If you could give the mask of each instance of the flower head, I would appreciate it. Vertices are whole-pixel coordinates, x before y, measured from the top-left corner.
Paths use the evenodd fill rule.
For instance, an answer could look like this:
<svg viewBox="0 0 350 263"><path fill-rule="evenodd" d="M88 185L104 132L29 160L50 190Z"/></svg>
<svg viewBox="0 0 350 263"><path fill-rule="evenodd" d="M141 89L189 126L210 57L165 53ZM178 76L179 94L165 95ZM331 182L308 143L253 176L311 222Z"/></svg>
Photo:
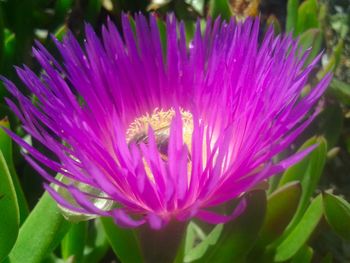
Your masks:
<svg viewBox="0 0 350 263"><path fill-rule="evenodd" d="M8 89L19 102L19 107L9 99L8 104L21 120L26 131L55 155L52 159L36 149L8 130L14 140L28 151L25 157L44 178L59 187L45 186L60 206L68 211L90 215L112 216L120 226L135 227L147 222L154 228L160 228L171 220L183 221L195 217L211 223L225 222L237 216L244 207L244 202L230 215L219 215L208 209L238 197L262 181L302 159L312 148L299 152L284 160L274 163L272 158L286 149L314 118L317 113L313 106L324 92L330 80L329 74L305 96L301 98L301 91L307 83L310 74L319 60L319 55L308 67L304 65L310 51L302 53L297 42L289 35L275 37L271 27L259 45L259 19L248 19L244 22L208 21L203 32L198 21L193 40L186 42L184 25L169 14L166 24L166 46L163 46L155 17L135 16L135 33L126 15L122 19L123 36L110 21L102 30L102 40L98 38L90 26L86 25L86 39L83 48L70 33L61 42L54 40L63 60L60 64L39 42L32 51L43 70L39 78L27 67L17 69L18 76L39 101L35 105L8 80L3 79ZM46 168L60 174L64 178L59 180L49 175Z"/></svg>

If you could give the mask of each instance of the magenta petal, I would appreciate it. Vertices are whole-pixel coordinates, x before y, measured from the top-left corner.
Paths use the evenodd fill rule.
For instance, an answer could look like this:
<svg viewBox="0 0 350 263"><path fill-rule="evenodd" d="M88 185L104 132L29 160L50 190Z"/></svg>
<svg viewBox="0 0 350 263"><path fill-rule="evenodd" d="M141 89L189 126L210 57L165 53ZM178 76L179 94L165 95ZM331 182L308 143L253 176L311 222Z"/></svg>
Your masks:
<svg viewBox="0 0 350 263"><path fill-rule="evenodd" d="M24 131L51 153L48 156L13 132L4 129L22 149L26 159L46 181L64 189L72 196L74 205L49 186L44 186L60 206L77 213L114 217L116 224L125 227L137 227L145 223L156 229L162 228L171 220L187 221L195 217L210 223L223 223L235 218L243 211L246 204L243 200L231 215L222 215L211 212L207 208L238 198L261 181L283 171L306 156L314 147L294 154L276 163L274 157L287 150L294 141L307 127L319 112L322 105L317 103L333 77L329 73L303 97L301 93L321 59L321 53L308 65L304 66L310 51L301 52L298 40L294 40L291 34L275 36L272 26L260 39L259 18L237 21L207 20L204 30L201 21L197 21L193 39L187 39L185 25L172 14L166 16L165 47L157 25L157 18L152 15L148 18L140 14L135 15L135 23L130 23L129 16L122 14L121 32L110 20L102 27L100 39L88 23L85 28L85 40L82 46L70 31L61 42L52 37L61 57L55 59L38 41L32 52L42 69L38 76L26 66L16 68L17 74L28 89L24 92L4 77L0 77L12 97L5 101L22 123ZM67 185L50 175L58 172L73 183ZM99 206L100 199L109 200L113 205Z"/></svg>
<svg viewBox="0 0 350 263"><path fill-rule="evenodd" d="M246 207L247 204L246 199L244 199L240 201L238 205L234 210L231 215L227 216L204 210L199 210L195 217L204 221L211 224L218 224L225 223L232 220L241 215L244 211Z"/></svg>
<svg viewBox="0 0 350 263"><path fill-rule="evenodd" d="M143 219L139 220L135 220L130 217L123 209L116 209L111 211L111 215L114 217L116 224L117 224L122 227L128 228L132 228L137 227L145 223L145 220Z"/></svg>

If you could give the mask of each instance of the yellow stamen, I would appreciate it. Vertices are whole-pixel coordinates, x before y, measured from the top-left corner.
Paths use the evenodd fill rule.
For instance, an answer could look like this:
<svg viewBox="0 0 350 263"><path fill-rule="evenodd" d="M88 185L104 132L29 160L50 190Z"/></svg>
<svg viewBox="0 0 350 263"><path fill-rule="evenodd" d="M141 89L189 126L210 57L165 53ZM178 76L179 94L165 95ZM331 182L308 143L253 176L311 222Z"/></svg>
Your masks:
<svg viewBox="0 0 350 263"><path fill-rule="evenodd" d="M152 114L147 114L140 117L134 120L129 126L126 132L126 138L128 143L133 142L137 144L142 143L148 144L148 130L150 127L153 129L157 146L162 159L167 162L168 146L170 133L170 129L171 123L176 113L174 109L170 109L166 111L159 109L155 109ZM193 121L193 117L191 113L180 108L179 113L181 114L182 124L183 141L187 146L189 150L189 155L188 162L189 168L191 168L190 153L192 145ZM149 178L153 181L154 179L150 168L144 159L145 170Z"/></svg>

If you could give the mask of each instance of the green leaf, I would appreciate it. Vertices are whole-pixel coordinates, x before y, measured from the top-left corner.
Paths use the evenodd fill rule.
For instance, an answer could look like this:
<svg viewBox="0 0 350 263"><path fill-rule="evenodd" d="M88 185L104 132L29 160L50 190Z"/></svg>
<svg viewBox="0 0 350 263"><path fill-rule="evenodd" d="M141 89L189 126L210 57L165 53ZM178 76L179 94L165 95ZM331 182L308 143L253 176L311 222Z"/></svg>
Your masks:
<svg viewBox="0 0 350 263"><path fill-rule="evenodd" d="M313 28L317 28L319 27L318 14L319 9L319 5L317 0L305 0L299 5L298 10L297 28L297 32L301 33L306 31L308 29Z"/></svg>
<svg viewBox="0 0 350 263"><path fill-rule="evenodd" d="M278 186L282 186L289 182L294 181L300 181L302 188L302 193L300 202L299 206L291 223L288 227L287 235L292 230L299 221L303 215L316 188L323 171L326 159L327 151L327 144L324 138L313 137L304 143L301 147L299 151L306 149L313 145L318 144L318 146L306 157L302 161L298 163L286 170L282 177Z"/></svg>
<svg viewBox="0 0 350 263"><path fill-rule="evenodd" d="M14 33L12 32L8 32L8 34L5 34L4 51L3 57L4 61L4 67L10 67L10 65L5 65L8 63L13 63L15 58L16 48L16 37Z"/></svg>
<svg viewBox="0 0 350 263"><path fill-rule="evenodd" d="M208 236L206 236L202 237L202 241L197 245L193 247L193 245L197 240L198 232L198 228L200 227L196 226L192 221L189 226L188 233L186 237L186 244L184 262L191 262L200 258L204 255L206 251L210 246L215 245L218 240L223 229L223 224L219 224L215 226L213 230L210 232Z"/></svg>
<svg viewBox="0 0 350 263"><path fill-rule="evenodd" d="M16 43L15 45L16 40L15 35L11 32L5 28L4 33L4 38L2 58L2 67L0 68L1 72L1 74L5 75L9 78L14 77L15 74L13 70L13 66L11 66L15 63L16 47L15 49ZM4 97L8 96L8 92L5 87L3 83L0 81L0 100L3 101ZM7 109L1 109L2 113L6 112Z"/></svg>
<svg viewBox="0 0 350 263"><path fill-rule="evenodd" d="M271 14L267 19L266 24L266 29L267 29L271 26L273 26L275 35L281 34L282 31L281 26L281 25L278 19L275 15Z"/></svg>
<svg viewBox="0 0 350 263"><path fill-rule="evenodd" d="M207 237L206 235L202 229L194 222L190 222L188 226L186 231L185 246L185 254L191 250L198 241L199 239L201 242Z"/></svg>
<svg viewBox="0 0 350 263"><path fill-rule="evenodd" d="M328 193L324 193L323 197L323 201L326 219L329 224L336 234L337 234L341 237L350 242L350 205L347 201L342 198Z"/></svg>
<svg viewBox="0 0 350 263"><path fill-rule="evenodd" d="M301 34L299 44L302 48L304 52L307 48L312 48L310 53L304 65L308 65L316 56L320 52L323 39L323 37L320 29L312 28L311 28Z"/></svg>
<svg viewBox="0 0 350 263"><path fill-rule="evenodd" d="M62 259L58 257L53 253L49 254L41 263L74 263L71 259L65 260ZM3 263L7 263L9 262L5 262Z"/></svg>
<svg viewBox="0 0 350 263"><path fill-rule="evenodd" d="M101 262L102 259L106 253L109 248L109 244L105 233L102 226L101 220L98 217L97 219L93 221L93 227L89 228L89 232L86 240L87 246L84 251L84 256L82 262L85 263L97 263Z"/></svg>
<svg viewBox="0 0 350 263"><path fill-rule="evenodd" d="M189 46L190 40L191 42L194 36L195 30L195 23L192 21L184 21L185 26L186 40L186 41Z"/></svg>
<svg viewBox="0 0 350 263"><path fill-rule="evenodd" d="M331 149L337 145L340 136L342 131L344 120L343 113L342 109L338 103L334 103L336 104L327 105L325 108L317 118L316 117L315 123L318 123L319 129L319 133L323 133L324 137L326 138L327 142L328 149Z"/></svg>
<svg viewBox="0 0 350 263"><path fill-rule="evenodd" d="M330 86L329 92L333 94L339 101L348 106L350 106L350 84L347 83L340 80L336 78L333 78L331 83Z"/></svg>
<svg viewBox="0 0 350 263"><path fill-rule="evenodd" d="M312 202L306 211L302 218L298 224L293 230L283 241L280 245L276 248L275 261L280 262L288 260L292 258L304 245L308 240L314 231L321 220L323 214L323 210L322 195L318 195Z"/></svg>
<svg viewBox="0 0 350 263"><path fill-rule="evenodd" d="M106 234L110 244L114 252L120 260L121 262L126 263L135 263L142 262L142 259L139 245L134 231L130 229L123 229L117 226L114 222L112 218L101 218L102 225Z"/></svg>
<svg viewBox="0 0 350 263"><path fill-rule="evenodd" d="M344 40L342 39L340 39L337 44L334 48L332 54L329 59L325 66L324 64L322 71L321 69L317 74L317 78L319 79L322 79L326 74L332 71L333 72L335 72L341 61L341 56L343 52L344 48Z"/></svg>
<svg viewBox="0 0 350 263"><path fill-rule="evenodd" d="M20 229L17 241L9 256L9 261L12 263L40 263L57 246L69 229L70 223L63 218L56 203L49 194L45 192Z"/></svg>
<svg viewBox="0 0 350 263"><path fill-rule="evenodd" d="M10 124L8 119L6 116L5 118L0 120L0 150L1 150L6 161L9 167L11 164L13 167L12 148L12 141L11 139L4 130L3 127L6 128L10 129Z"/></svg>
<svg viewBox="0 0 350 263"><path fill-rule="evenodd" d="M19 210L15 191L7 165L1 150L0 151L0 230L0 262L6 257L12 248L16 240L18 235L19 225Z"/></svg>
<svg viewBox="0 0 350 263"><path fill-rule="evenodd" d="M313 250L312 248L308 246L303 246L299 251L293 258L291 261L291 263L310 263L312 259L313 255Z"/></svg>
<svg viewBox="0 0 350 263"><path fill-rule="evenodd" d="M204 256L197 262L207 262L226 263L239 262L246 257L252 247L258 236L259 231L263 223L266 209L266 193L262 190L255 190L245 195L247 202L247 206L244 212L236 219L231 222L225 224L220 237L215 246L210 246Z"/></svg>
<svg viewBox="0 0 350 263"><path fill-rule="evenodd" d="M288 0L287 7L286 27L286 32L290 32L295 30L297 24L298 12L299 0Z"/></svg>
<svg viewBox="0 0 350 263"><path fill-rule="evenodd" d="M304 33L307 29L314 28L319 28L318 14L318 10L319 8L317 0L307 0L303 2L302 2L298 9L297 23L295 33L295 35L300 35L303 31Z"/></svg>
<svg viewBox="0 0 350 263"><path fill-rule="evenodd" d="M56 21L64 21L65 19L65 18L71 9L73 4L73 0L57 0L55 3L55 10L54 14L55 14Z"/></svg>
<svg viewBox="0 0 350 263"><path fill-rule="evenodd" d="M7 118L3 118L5 119L0 120L0 149L2 152L7 163L12 180L16 193L20 216L20 224L22 224L28 215L29 211L26 199L16 172L13 160L12 140L3 129L3 127L10 129L10 124Z"/></svg>
<svg viewBox="0 0 350 263"><path fill-rule="evenodd" d="M4 27L3 14L1 4L0 2L0 71L2 68L3 64L3 60L4 44L5 39L4 34Z"/></svg>
<svg viewBox="0 0 350 263"><path fill-rule="evenodd" d="M274 240L282 234L285 228L291 220L298 206L301 195L301 186L300 182L291 182L278 189L268 197L267 205L267 209L265 219L260 235L258 243L261 248Z"/></svg>
<svg viewBox="0 0 350 263"><path fill-rule="evenodd" d="M68 29L67 25L63 24L65 25L62 25L56 29L55 33L54 31L54 35L58 40L62 41L63 38L66 34L68 30Z"/></svg>
<svg viewBox="0 0 350 263"><path fill-rule="evenodd" d="M166 52L167 42L166 27L165 23L161 19L157 19L157 24L159 32L159 36L161 41L162 47L162 52L165 57Z"/></svg>
<svg viewBox="0 0 350 263"><path fill-rule="evenodd" d="M228 20L231 18L232 14L228 1L229 0L210 0L209 5L209 15L214 19L220 16L223 19Z"/></svg>
<svg viewBox="0 0 350 263"><path fill-rule="evenodd" d="M68 258L73 256L74 260L75 263L77 263L81 262L83 254L85 243L86 237L87 225L86 221L83 221L72 225L70 229L66 235L63 239L61 245L61 251L63 259L68 259Z"/></svg>

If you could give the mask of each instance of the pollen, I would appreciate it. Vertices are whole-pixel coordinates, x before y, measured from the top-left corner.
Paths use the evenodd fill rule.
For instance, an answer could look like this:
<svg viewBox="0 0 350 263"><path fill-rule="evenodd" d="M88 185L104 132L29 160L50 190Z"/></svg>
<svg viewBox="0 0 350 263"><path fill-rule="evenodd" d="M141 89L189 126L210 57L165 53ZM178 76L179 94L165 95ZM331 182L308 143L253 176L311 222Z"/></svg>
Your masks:
<svg viewBox="0 0 350 263"><path fill-rule="evenodd" d="M166 162L168 161L168 149L171 125L172 121L176 114L176 111L172 108L166 111L161 109L156 108L152 114L146 114L134 120L129 126L126 133L126 139L129 144L133 142L137 144L143 143L148 144L148 132L149 128L152 128L154 132L156 144L160 155L162 160ZM193 131L193 118L192 114L188 111L182 109L178 110L181 115L182 123L182 129L183 143L187 146L189 151L188 158L188 177L191 170L191 162L192 135ZM153 181L153 176L150 168L144 159L143 161L145 170L150 180Z"/></svg>
<svg viewBox="0 0 350 263"><path fill-rule="evenodd" d="M172 108L166 111L159 109L155 109L152 114L147 114L140 117L136 119L132 122L127 130L126 134L126 138L128 143L135 142L136 144L143 143L148 144L148 129L152 128L154 132L157 146L162 158L166 158L168 147L170 133L170 129L171 123L176 114L175 110ZM193 117L191 113L180 108L179 113L181 114L182 124L183 141L187 146L190 152L192 144L193 122Z"/></svg>

